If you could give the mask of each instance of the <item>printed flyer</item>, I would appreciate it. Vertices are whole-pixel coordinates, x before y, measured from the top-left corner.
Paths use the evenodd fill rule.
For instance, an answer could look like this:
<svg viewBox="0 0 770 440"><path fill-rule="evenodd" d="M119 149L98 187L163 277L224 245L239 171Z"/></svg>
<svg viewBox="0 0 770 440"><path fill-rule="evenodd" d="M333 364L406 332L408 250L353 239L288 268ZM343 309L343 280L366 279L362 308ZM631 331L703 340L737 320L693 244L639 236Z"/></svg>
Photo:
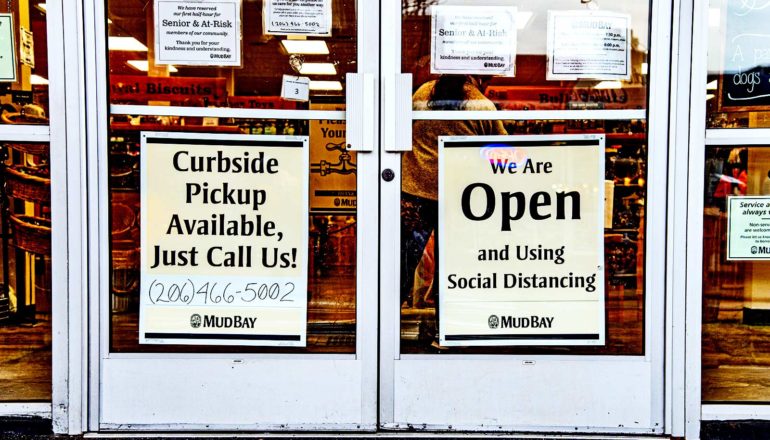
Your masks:
<svg viewBox="0 0 770 440"><path fill-rule="evenodd" d="M534 136L441 137L439 154L439 341L444 346L507 345L603 345L605 336L604 281L604 135L544 135Z"/></svg>
<svg viewBox="0 0 770 440"><path fill-rule="evenodd" d="M192 2L175 0L155 0L155 64L160 65L239 66L241 66L241 0L205 0Z"/></svg>
<svg viewBox="0 0 770 440"><path fill-rule="evenodd" d="M431 37L431 74L469 74L514 76L515 70L517 36L516 31L516 17L517 11L516 7L478 6L442 6L431 7L432 20Z"/></svg>
<svg viewBox="0 0 770 440"><path fill-rule="evenodd" d="M332 24L332 5L331 0L264 0L263 11L265 35L290 35L295 34L300 35L331 36Z"/></svg>
<svg viewBox="0 0 770 440"><path fill-rule="evenodd" d="M593 11L549 11L547 41L548 67L547 80L574 80L578 79L613 80L629 80L631 76L631 17L627 14Z"/></svg>
<svg viewBox="0 0 770 440"><path fill-rule="evenodd" d="M728 218L727 249L727 260L752 260L756 261L763 260L770 260L770 196L733 196L728 198L727 214Z"/></svg>
<svg viewBox="0 0 770 440"><path fill-rule="evenodd" d="M308 232L308 137L231 135L207 135L196 133L163 133L143 132L141 138L141 242L140 343L169 344L306 346Z"/></svg>

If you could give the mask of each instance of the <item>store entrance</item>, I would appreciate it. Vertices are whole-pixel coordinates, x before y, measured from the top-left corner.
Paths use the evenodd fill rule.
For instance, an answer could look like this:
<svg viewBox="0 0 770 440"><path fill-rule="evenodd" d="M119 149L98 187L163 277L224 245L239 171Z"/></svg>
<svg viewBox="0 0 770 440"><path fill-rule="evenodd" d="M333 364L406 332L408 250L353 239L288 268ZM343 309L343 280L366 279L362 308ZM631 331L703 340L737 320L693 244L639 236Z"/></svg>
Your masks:
<svg viewBox="0 0 770 440"><path fill-rule="evenodd" d="M99 120L90 149L90 191L97 195L90 226L100 287L91 296L91 365L89 430L228 431L454 430L663 433L665 206L646 202L666 199L666 120L667 84L665 35L648 23L669 23L662 4L621 1L611 5L562 0L543 2L385 1L377 11L351 0L321 0L294 5L276 1L108 1L95 28L106 57L93 56L98 80L93 89Z"/></svg>

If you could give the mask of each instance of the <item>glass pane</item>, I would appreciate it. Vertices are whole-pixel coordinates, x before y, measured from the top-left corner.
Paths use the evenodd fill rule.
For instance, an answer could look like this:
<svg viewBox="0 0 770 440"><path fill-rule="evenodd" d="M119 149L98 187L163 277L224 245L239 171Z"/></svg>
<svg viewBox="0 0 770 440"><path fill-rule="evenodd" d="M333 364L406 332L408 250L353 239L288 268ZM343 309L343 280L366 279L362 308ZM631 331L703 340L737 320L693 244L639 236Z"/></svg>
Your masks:
<svg viewBox="0 0 770 440"><path fill-rule="evenodd" d="M706 105L707 113L706 128L757 128L770 127L770 87L768 83L770 79L770 55L767 50L767 37L766 33L767 11L755 3L738 0L709 0L709 15L707 85Z"/></svg>
<svg viewBox="0 0 770 440"><path fill-rule="evenodd" d="M446 87L439 90L440 99L429 100L426 87L414 95L414 105L416 110L494 110L464 97L460 86L465 82L466 93L475 93L476 86L487 86L483 93L501 110L647 109L650 2L623 0L610 2L549 0L535 2L519 0L481 1L453 0L407 0L402 2L402 73L412 73L415 88L438 79L440 71L445 77ZM561 35L564 41L575 45L575 49L559 52L560 44L555 42L552 51L548 50L548 28L564 31L564 23L574 25L588 15L611 17L612 31L628 37L627 41L618 44L630 52L628 59L614 60L614 71L604 59L599 70L580 70L574 66L602 59L587 44L596 44L586 37L583 47L565 32ZM508 49L504 55L513 61L513 73L490 72L470 74L474 66L463 67L463 55L485 57L489 55L489 45L496 42L487 34L479 39L478 27L506 26L502 18L505 7L516 7L512 25L517 35L514 44L507 40L496 41ZM470 14L466 26L447 22L444 34L454 31L458 36L447 41L444 49L436 49L440 26L432 34L432 20L442 16L433 12L436 7L465 7L458 14ZM570 64L573 76L549 71L549 59L566 59ZM469 42L485 49L479 53L465 45ZM552 22L548 14L561 13L558 19L565 22ZM558 58L552 54L561 53L568 58ZM474 31L478 41L469 36L470 31ZM568 52L583 51L579 56ZM487 69L482 65L476 67L482 71ZM455 70L463 75L451 75ZM617 37L612 44L625 37Z"/></svg>
<svg viewBox="0 0 770 440"><path fill-rule="evenodd" d="M159 64L155 52L156 27L154 1L126 0L108 0L110 103L115 104L162 105L272 109L308 109L307 101L288 101L281 98L283 75L301 76L310 78L310 96L344 96L344 82L346 73L357 72L357 29L355 0L332 0L331 36L267 34L264 29L263 0L245 0L239 3L241 7L242 39L229 46L240 46L242 66L226 66L215 62L208 65ZM192 39L181 37L170 44L182 45ZM192 27L179 25L179 32L186 32ZM196 47L191 47L190 52L195 53ZM218 57L218 51L210 55ZM185 2L173 2L181 5Z"/></svg>
<svg viewBox="0 0 770 440"><path fill-rule="evenodd" d="M49 160L49 144L33 144L7 143L2 146L2 153L7 159L0 163L3 181L3 205L0 211L0 223L2 227L0 246L2 257L2 283L7 289L0 287L0 401L51 401L51 226Z"/></svg>
<svg viewBox="0 0 770 440"><path fill-rule="evenodd" d="M413 151L402 156L401 241L401 353L483 353L506 354L526 353L608 355L644 355L645 299L645 244L646 216L645 212L647 169L647 126L644 120L612 121L583 120L569 121L421 121L413 122ZM505 134L575 134L602 133L606 135L605 152L604 271L606 342L604 347L446 347L439 345L437 337L436 306L438 302L438 266L435 248L438 217L438 193L437 138L441 135L494 135Z"/></svg>
<svg viewBox="0 0 770 440"><path fill-rule="evenodd" d="M110 139L110 191L111 213L111 351L117 352L266 352L355 353L356 328L356 155L346 151L344 139L345 121L325 120L316 121L264 119L257 120L219 118L217 127L201 126L200 118L153 117L134 117L113 115L111 124ZM139 161L140 132L147 130L178 131L190 132L306 135L310 137L310 178L308 290L307 348L278 348L154 345L139 344L140 240L139 220L141 215ZM332 110L345 109L341 104L317 103L312 108Z"/></svg>
<svg viewBox="0 0 770 440"><path fill-rule="evenodd" d="M766 254L770 249L767 207L770 202L770 149L766 146L708 146L705 153L704 194L702 370L702 397L704 401L745 402L770 401L770 360L767 355L767 347L770 340L770 298L767 287L770 282L770 263Z"/></svg>
<svg viewBox="0 0 770 440"><path fill-rule="evenodd" d="M47 36L45 3L9 2L0 6L0 51L5 55L0 60L0 124L48 124L48 87Z"/></svg>

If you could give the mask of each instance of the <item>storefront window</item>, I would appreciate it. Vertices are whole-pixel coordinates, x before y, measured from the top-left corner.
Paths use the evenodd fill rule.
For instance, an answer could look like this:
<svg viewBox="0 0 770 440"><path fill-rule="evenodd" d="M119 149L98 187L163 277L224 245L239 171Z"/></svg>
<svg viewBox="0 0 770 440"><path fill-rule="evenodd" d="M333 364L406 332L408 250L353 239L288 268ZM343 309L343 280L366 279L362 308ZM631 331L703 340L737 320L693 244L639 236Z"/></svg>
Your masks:
<svg viewBox="0 0 770 440"><path fill-rule="evenodd" d="M357 28L355 0L336 0L331 2L332 11L318 11L317 16L306 18L296 24L303 29L292 30L290 25L296 19L284 19L278 12L268 16L263 1L230 2L211 20L228 21L227 28L206 28L200 23L196 28L194 20L205 21L206 16L198 16L194 7L188 10L176 10L178 2L108 1L108 27L110 102L115 104L266 109L308 109L308 101L281 100L284 76L307 78L313 96L344 96L345 73L357 72ZM210 50L203 50L194 40L192 32L206 32ZM309 19L319 26L308 30L304 23ZM155 11L154 4L160 4L162 9Z"/></svg>
<svg viewBox="0 0 770 440"><path fill-rule="evenodd" d="M3 181L2 206L0 210L2 267L2 285L8 287L0 292L0 376L3 380L0 386L0 401L51 401L51 229L49 159L49 144L4 143L1 151L7 157L0 165Z"/></svg>
<svg viewBox="0 0 770 440"><path fill-rule="evenodd" d="M45 4L14 0L0 5L0 158L0 259L0 402L51 401L51 310L52 306L51 259L51 208L49 144L14 142L2 132L14 125L49 125L46 9Z"/></svg>
<svg viewBox="0 0 770 440"><path fill-rule="evenodd" d="M477 81L484 81L485 94L499 110L526 110L647 109L649 58L649 3L625 0L608 3L592 1L567 3L560 1L520 1L484 2L457 0L410 0L402 2L402 72L412 74L415 89L443 75L453 75L455 70L466 72L477 71ZM589 14L602 15L610 19L618 36L610 44L628 46L628 52L614 58L611 68L604 59L602 67L584 63L591 58L598 59L597 50L588 40L578 41L566 31ZM491 52L488 44L477 55L472 47L479 23L490 28L515 29L515 35L501 32L500 37L481 37L505 49ZM415 95L415 110L491 110L466 105L456 98L446 98L430 104L419 95ZM450 19L464 16L470 26L450 25ZM582 67L574 61L584 54ZM596 75L594 69L603 69L603 75ZM444 44L436 44L446 34ZM512 23L506 23L507 13Z"/></svg>
<svg viewBox="0 0 770 440"><path fill-rule="evenodd" d="M401 206L402 234L407 234L402 245L401 353L465 353L639 355L644 354L645 328L645 235L647 176L647 123L642 120L612 121L580 120L567 121L547 120L543 121L470 121L476 124L502 127L509 135L539 135L600 133L605 135L604 164L605 205L604 216L604 275L606 343L603 347L443 347L438 342L437 314L438 292L435 246L435 231L423 234L419 231L430 231L429 223L436 220L438 204L421 203L437 190L437 168L417 179L408 169L416 155L406 154L403 159L402 202ZM416 121L413 129L416 137L435 130L445 133L452 132L451 121ZM469 122L464 121L460 126L468 126ZM414 249L423 249L422 253L416 253Z"/></svg>
<svg viewBox="0 0 770 440"><path fill-rule="evenodd" d="M770 114L768 110L770 90L768 86L769 73L767 69L768 62L766 26L766 11L751 2L744 2L736 0L709 0L708 60L706 108L707 112L707 128L761 128L770 126Z"/></svg>
<svg viewBox="0 0 770 440"><path fill-rule="evenodd" d="M770 192L770 150L763 146L755 145L716 144L708 142L705 150L704 195L702 369L702 398L708 402L758 402L770 400L770 391L765 385L770 375L770 364L763 355L765 346L770 339L765 273L768 269L764 250L766 246L767 196ZM770 126L768 94L766 11L755 3L732 0L710 0L708 14L709 25L706 118L707 129L736 128L764 128Z"/></svg>
<svg viewBox="0 0 770 440"><path fill-rule="evenodd" d="M718 146L707 146L704 188L703 313L702 344L703 356L702 392L704 401L770 401L770 391L765 384L770 376L770 363L764 354L770 337L770 299L767 294L769 266L767 253L770 248L766 240L770 186L770 149L763 146Z"/></svg>
<svg viewBox="0 0 770 440"><path fill-rule="evenodd" d="M4 55L0 62L0 124L31 124L48 125L48 76L46 14L45 3L35 3L21 0L18 2L14 1L0 6L0 50Z"/></svg>
<svg viewBox="0 0 770 440"><path fill-rule="evenodd" d="M200 133L259 134L309 136L310 154L310 193L308 225L307 348L301 349L238 347L238 352L276 351L342 353L355 353L356 315L356 154L347 151L344 141L344 121L259 119L221 119L217 127L206 127L187 121L183 125L161 116L137 117L113 115L111 123L110 154L111 249L111 349L115 352L179 352L186 351L222 352L232 351L233 347L161 345L140 344L139 332L140 270L140 222L142 207L140 201L140 131L159 129ZM334 104L315 104L337 108Z"/></svg>

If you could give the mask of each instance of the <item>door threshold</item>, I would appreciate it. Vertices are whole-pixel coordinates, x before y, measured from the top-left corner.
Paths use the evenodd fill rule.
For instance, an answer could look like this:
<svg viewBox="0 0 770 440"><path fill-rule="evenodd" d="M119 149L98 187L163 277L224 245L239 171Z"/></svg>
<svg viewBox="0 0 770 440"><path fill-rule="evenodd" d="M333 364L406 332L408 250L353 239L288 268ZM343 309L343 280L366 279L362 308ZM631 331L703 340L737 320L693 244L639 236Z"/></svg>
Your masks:
<svg viewBox="0 0 770 440"><path fill-rule="evenodd" d="M83 438L126 439L140 438L145 439L166 439L187 438L196 439L245 438L281 438L344 439L364 439L377 438L400 439L443 439L448 438L481 439L495 438L517 440L539 439L544 440L552 439L557 440L615 440L670 439L669 435L657 435L649 434L645 435L569 434L535 434L527 433L523 434L509 433L462 433L458 432L438 433L415 432L337 433L242 433L210 433L204 432L172 433L150 432L116 433L85 433Z"/></svg>

